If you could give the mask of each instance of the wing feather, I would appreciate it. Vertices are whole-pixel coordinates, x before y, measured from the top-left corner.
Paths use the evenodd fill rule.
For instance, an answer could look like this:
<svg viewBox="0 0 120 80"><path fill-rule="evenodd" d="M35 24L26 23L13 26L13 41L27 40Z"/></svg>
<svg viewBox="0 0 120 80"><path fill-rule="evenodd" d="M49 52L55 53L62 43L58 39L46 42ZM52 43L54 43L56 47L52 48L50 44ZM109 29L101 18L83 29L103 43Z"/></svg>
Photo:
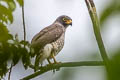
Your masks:
<svg viewBox="0 0 120 80"><path fill-rule="evenodd" d="M34 36L31 43L32 47L34 47L41 48L45 46L46 44L51 43L57 40L62 34L63 32L64 34L64 30L65 31L63 26L61 25L56 24L52 24L52 25L47 27L42 30L37 34Z"/></svg>

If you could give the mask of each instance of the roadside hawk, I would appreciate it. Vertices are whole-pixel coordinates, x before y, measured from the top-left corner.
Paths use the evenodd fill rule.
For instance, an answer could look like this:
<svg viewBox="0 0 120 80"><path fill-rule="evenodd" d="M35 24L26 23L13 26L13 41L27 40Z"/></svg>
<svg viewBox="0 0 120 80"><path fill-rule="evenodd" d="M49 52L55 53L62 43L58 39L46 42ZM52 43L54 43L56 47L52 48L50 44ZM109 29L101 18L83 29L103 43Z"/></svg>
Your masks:
<svg viewBox="0 0 120 80"><path fill-rule="evenodd" d="M35 63L35 67L38 67L40 62L41 65L42 63L46 58L49 63L50 65L51 63L50 59L52 58L54 61L54 63L57 63L56 59L55 58L55 57L62 49L64 45L65 33L68 26L71 25L72 27L72 19L69 17L65 15L61 15L63 16L60 16L56 19L54 23L40 31L40 32L33 37L31 44L32 47L34 48L36 56Z"/></svg>

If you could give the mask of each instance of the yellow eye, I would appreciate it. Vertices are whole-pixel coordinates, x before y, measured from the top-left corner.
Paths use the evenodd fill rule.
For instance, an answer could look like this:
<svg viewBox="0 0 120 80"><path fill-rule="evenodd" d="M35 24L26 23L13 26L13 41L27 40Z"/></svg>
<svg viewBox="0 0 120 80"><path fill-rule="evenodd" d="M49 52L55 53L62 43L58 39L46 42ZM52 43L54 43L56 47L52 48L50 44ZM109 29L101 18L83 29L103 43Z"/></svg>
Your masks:
<svg viewBox="0 0 120 80"><path fill-rule="evenodd" d="M63 18L63 21L67 21L67 19L65 18Z"/></svg>

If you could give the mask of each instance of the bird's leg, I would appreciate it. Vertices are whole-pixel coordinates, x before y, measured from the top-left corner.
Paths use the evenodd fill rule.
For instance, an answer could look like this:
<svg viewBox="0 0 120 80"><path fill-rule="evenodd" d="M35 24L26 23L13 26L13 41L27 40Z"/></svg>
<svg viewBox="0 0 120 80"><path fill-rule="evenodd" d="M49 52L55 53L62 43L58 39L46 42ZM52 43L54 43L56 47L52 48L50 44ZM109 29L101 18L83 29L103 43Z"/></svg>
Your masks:
<svg viewBox="0 0 120 80"><path fill-rule="evenodd" d="M55 64L56 62L56 64L60 62L57 62L54 56L54 54L52 54L52 57L54 61Z"/></svg>
<svg viewBox="0 0 120 80"><path fill-rule="evenodd" d="M50 60L49 59L48 57L47 60L50 65L51 64L52 64Z"/></svg>
<svg viewBox="0 0 120 80"><path fill-rule="evenodd" d="M58 64L62 62L57 62L55 58L54 54L52 54L52 58L53 58L55 64ZM57 71L61 68L56 68L58 69L53 69L53 73L55 73L55 71Z"/></svg>

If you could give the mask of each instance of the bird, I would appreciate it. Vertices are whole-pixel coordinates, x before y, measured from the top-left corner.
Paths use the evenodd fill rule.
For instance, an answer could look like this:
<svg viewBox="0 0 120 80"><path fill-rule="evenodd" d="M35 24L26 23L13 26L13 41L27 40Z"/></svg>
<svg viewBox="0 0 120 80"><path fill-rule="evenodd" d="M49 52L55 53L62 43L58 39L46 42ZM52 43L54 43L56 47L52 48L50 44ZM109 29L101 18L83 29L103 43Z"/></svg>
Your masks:
<svg viewBox="0 0 120 80"><path fill-rule="evenodd" d="M34 62L35 67L36 67L34 71L36 71L39 66L40 63L42 66L43 61L46 60L47 60L49 64L51 64L53 63L49 60L52 59L53 59L54 63L60 63L56 61L55 57L62 49L64 45L65 39L65 34L66 30L70 24L72 27L72 20L69 16L65 15L62 15L58 17L52 24L48 26L43 29L33 37L31 43L31 47L34 48L36 56L35 63Z"/></svg>

